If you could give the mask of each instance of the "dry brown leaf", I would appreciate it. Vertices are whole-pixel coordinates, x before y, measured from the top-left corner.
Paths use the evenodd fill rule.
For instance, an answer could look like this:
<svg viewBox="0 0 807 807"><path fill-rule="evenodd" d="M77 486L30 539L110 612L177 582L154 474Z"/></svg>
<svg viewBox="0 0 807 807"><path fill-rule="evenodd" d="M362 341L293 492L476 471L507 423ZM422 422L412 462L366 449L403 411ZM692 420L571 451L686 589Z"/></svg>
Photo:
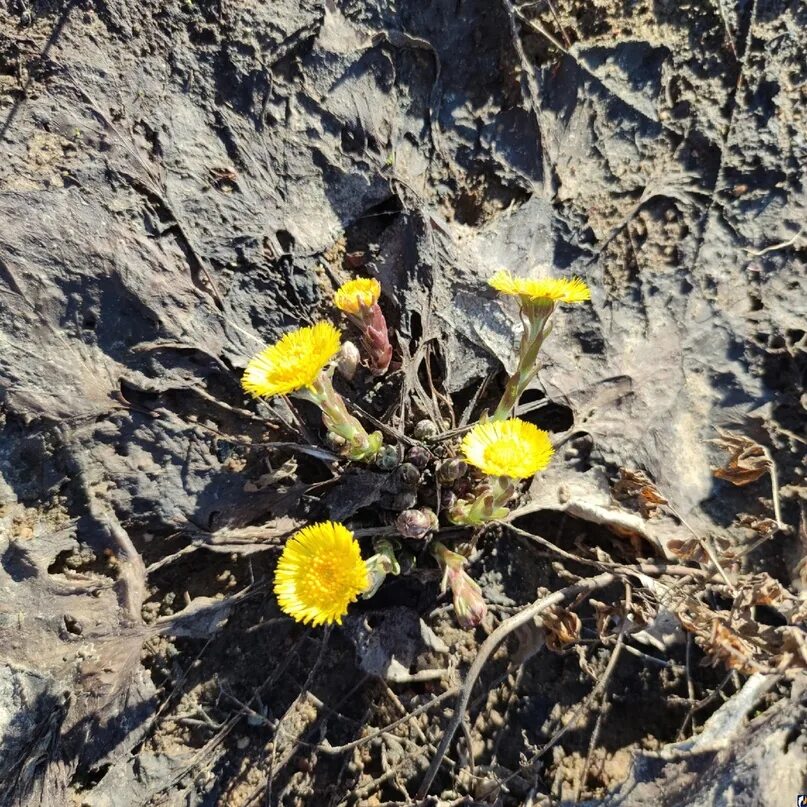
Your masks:
<svg viewBox="0 0 807 807"><path fill-rule="evenodd" d="M590 598L589 603L594 608L595 614L597 635L602 638L612 633L621 615L620 609L615 605L606 603Z"/></svg>
<svg viewBox="0 0 807 807"><path fill-rule="evenodd" d="M746 608L757 605L780 605L793 598L773 577L766 573L762 572L748 579L737 592L734 603L735 609Z"/></svg>
<svg viewBox="0 0 807 807"><path fill-rule="evenodd" d="M754 645L740 636L720 619L716 618L712 624L711 632L708 637L699 637L695 639L715 663L721 662L729 669L734 669L745 674L750 674L760 671L760 667L755 660L756 650Z"/></svg>
<svg viewBox="0 0 807 807"><path fill-rule="evenodd" d="M701 563L708 561L708 556L703 547L702 542L695 538L688 539L670 539L667 544L667 548L670 553L681 560L694 561Z"/></svg>
<svg viewBox="0 0 807 807"><path fill-rule="evenodd" d="M623 503L628 503L642 515L645 519L649 519L656 515L659 507L668 504L667 499L662 496L652 481L642 471L621 468L618 473L618 477L612 486L612 492L615 499Z"/></svg>
<svg viewBox="0 0 807 807"><path fill-rule="evenodd" d="M546 632L545 641L547 648L555 652L559 652L567 645L571 644L579 639L582 625L579 617L574 612L557 606L541 615L543 627Z"/></svg>
<svg viewBox="0 0 807 807"><path fill-rule="evenodd" d="M756 481L762 476L769 472L770 462L764 448L753 440L744 435L718 429L720 437L710 441L725 449L730 455L725 465L713 471L715 477L731 482L734 486L743 486Z"/></svg>
<svg viewBox="0 0 807 807"><path fill-rule="evenodd" d="M773 535L781 526L773 519L742 513L737 518L737 524L750 529L757 533L761 536L766 537Z"/></svg>

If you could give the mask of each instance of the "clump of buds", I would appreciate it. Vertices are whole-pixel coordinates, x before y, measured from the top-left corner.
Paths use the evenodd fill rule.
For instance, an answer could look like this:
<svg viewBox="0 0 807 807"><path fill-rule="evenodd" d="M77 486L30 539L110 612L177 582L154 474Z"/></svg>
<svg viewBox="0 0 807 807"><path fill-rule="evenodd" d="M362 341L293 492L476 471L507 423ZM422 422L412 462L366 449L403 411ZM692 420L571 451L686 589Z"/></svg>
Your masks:
<svg viewBox="0 0 807 807"><path fill-rule="evenodd" d="M450 587L452 593L454 609L459 623L462 627L468 629L478 626L485 618L487 611L487 607L478 584L468 575L464 568L467 561L463 556L450 550L440 542L436 541L431 544L431 550L443 572L441 590L444 594Z"/></svg>
<svg viewBox="0 0 807 807"><path fill-rule="evenodd" d="M401 535L407 538L414 539L423 539L431 531L439 529L439 522L435 513L429 508L425 508L417 509L407 509L400 513L396 520L395 524L396 528Z"/></svg>

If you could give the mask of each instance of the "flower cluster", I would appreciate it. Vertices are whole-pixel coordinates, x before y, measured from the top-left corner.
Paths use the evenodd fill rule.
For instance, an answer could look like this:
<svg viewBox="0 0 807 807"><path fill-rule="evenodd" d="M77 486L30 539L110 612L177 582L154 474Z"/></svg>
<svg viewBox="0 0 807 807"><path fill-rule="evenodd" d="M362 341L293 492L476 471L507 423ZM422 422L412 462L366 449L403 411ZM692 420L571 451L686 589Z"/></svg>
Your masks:
<svg viewBox="0 0 807 807"><path fill-rule="evenodd" d="M472 628L484 621L487 611L480 587L466 572L467 558L437 540L442 524L473 528L508 517L520 484L545 469L554 455L550 435L533 424L512 416L520 397L537 372L537 354L551 330L551 316L559 304L588 301L590 291L582 279L520 278L499 270L488 282L494 289L518 299L523 326L516 371L509 377L500 401L490 415L485 413L457 445L428 419L415 423L405 456L397 445L384 445L380 431L368 432L332 385L336 367L345 379L353 380L363 357L372 376L382 376L390 369L393 353L386 322L380 307L381 286L377 279L356 278L340 286L332 301L359 332L362 353L350 342L343 342L338 328L325 321L289 332L248 361L242 380L244 391L259 399L290 395L318 406L329 442L347 461L374 462L379 469L390 472L387 530L374 531L373 554L365 560L355 534L344 524L330 521L312 524L299 531L286 543L276 568L274 590L281 609L295 620L310 625L341 624L352 602L373 596L389 575L404 574L424 548L443 571L441 591L451 591L456 617L463 627Z"/></svg>

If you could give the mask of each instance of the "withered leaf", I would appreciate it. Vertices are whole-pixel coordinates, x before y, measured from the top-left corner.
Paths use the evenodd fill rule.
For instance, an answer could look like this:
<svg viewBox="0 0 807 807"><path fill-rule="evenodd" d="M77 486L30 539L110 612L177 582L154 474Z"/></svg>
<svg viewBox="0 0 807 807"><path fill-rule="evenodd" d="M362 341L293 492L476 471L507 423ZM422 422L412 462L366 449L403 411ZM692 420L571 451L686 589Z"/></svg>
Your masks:
<svg viewBox="0 0 807 807"><path fill-rule="evenodd" d="M667 499L662 496L652 481L642 471L621 468L618 473L618 477L612 486L612 492L615 499L624 503L628 503L646 519L652 518L657 513L659 506L668 504Z"/></svg>
<svg viewBox="0 0 807 807"><path fill-rule="evenodd" d="M731 482L734 486L742 486L752 483L769 471L770 462L763 447L745 435L718 429L720 437L710 441L727 451L730 455L725 465L713 471L715 477Z"/></svg>
<svg viewBox="0 0 807 807"><path fill-rule="evenodd" d="M711 633L707 636L696 637L697 642L712 659L715 664L721 662L729 669L733 669L746 674L758 672L760 668L755 659L756 655L756 648L752 643L744 639L721 620L716 618L712 624Z"/></svg>
<svg viewBox="0 0 807 807"><path fill-rule="evenodd" d="M579 617L572 611L557 606L541 614L541 619L546 632L545 641L548 648L555 652L559 652L567 645L571 644L579 639L582 625Z"/></svg>
<svg viewBox="0 0 807 807"><path fill-rule="evenodd" d="M764 517L754 516L750 514L743 513L738 516L737 521L738 525L746 527L752 530L762 536L767 537L773 535L781 526L773 519Z"/></svg>
<svg viewBox="0 0 807 807"><path fill-rule="evenodd" d="M755 575L746 581L738 591L734 602L735 608L739 609L757 605L780 605L792 598L777 581L767 573L763 572Z"/></svg>

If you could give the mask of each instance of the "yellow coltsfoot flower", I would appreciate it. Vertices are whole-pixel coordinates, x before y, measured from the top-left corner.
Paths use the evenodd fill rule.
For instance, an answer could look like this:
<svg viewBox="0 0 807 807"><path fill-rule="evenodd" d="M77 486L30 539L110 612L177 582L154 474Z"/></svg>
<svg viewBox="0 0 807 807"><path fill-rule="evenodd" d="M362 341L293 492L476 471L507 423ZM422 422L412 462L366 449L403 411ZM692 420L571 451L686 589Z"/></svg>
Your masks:
<svg viewBox="0 0 807 807"><path fill-rule="evenodd" d="M281 609L297 621L314 625L341 623L350 605L367 589L370 582L367 564L362 558L359 545L351 531L338 522L322 522L303 528L286 543L276 568L274 584L274 591Z"/></svg>
<svg viewBox="0 0 807 807"><path fill-rule="evenodd" d="M558 303L574 303L590 300L590 291L585 282L579 278L549 278L531 279L515 277L506 270L499 270L488 281L490 286L503 293L518 297L524 326L519 350L518 365L509 380L499 403L491 418L498 421L508 418L517 404L521 395L537 372L537 357L544 341L551 331L550 317Z"/></svg>
<svg viewBox="0 0 807 807"><path fill-rule="evenodd" d="M343 442L343 455L353 460L371 461L381 448L382 438L379 432L368 434L359 421L349 413L343 399L333 388L330 377L325 368L339 353L341 337L338 329L329 322L320 322L313 326L300 328L286 334L277 342L269 346L250 360L242 378L242 386L245 391L257 398L288 394L292 394L310 401L321 409L325 426Z"/></svg>
<svg viewBox="0 0 807 807"><path fill-rule="evenodd" d="M363 345L369 357L369 368L374 375L382 375L388 369L392 356L392 351L386 321L378 303L381 287L378 279L356 278L342 285L334 295L334 305L346 314L361 332Z"/></svg>
<svg viewBox="0 0 807 807"><path fill-rule="evenodd" d="M286 334L277 342L269 346L250 360L242 378L243 389L255 397L267 397L292 393L312 386L323 369L339 352L341 339L338 329L329 322L319 322L313 326L300 328Z"/></svg>
<svg viewBox="0 0 807 807"><path fill-rule="evenodd" d="M459 500L449 509L449 519L456 524L474 526L489 521L506 517L509 511L506 506L516 493L515 483L511 480L530 477L547 466L554 452L548 433L527 422L517 419L501 421L489 421L478 424L465 436L461 448L465 461L478 468L489 477L470 498Z"/></svg>
<svg viewBox="0 0 807 807"><path fill-rule="evenodd" d="M581 278L548 278L532 279L515 277L506 270L499 270L488 281L489 285L498 291L510 295L526 298L531 301L548 301L566 303L575 303L590 300L590 292L586 283Z"/></svg>
<svg viewBox="0 0 807 807"><path fill-rule="evenodd" d="M548 433L525 421L515 418L507 420L479 423L465 436L461 448L466 461L490 476L502 476L520 479L530 477L547 466L554 452Z"/></svg>
<svg viewBox="0 0 807 807"><path fill-rule="evenodd" d="M334 295L334 305L346 314L356 316L361 314L362 309L369 309L379 301L381 289L379 280L371 278L356 278L343 284Z"/></svg>

